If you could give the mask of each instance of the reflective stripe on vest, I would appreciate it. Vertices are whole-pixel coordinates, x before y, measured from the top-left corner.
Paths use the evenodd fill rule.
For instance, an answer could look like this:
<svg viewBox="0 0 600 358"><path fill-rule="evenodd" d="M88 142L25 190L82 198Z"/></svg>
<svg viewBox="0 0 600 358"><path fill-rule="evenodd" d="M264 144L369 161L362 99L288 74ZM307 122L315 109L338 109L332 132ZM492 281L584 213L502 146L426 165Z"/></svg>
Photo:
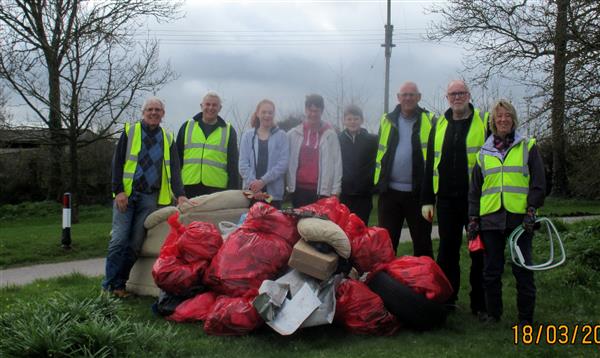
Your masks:
<svg viewBox="0 0 600 358"><path fill-rule="evenodd" d="M391 119L390 121L385 113L380 120L380 129L378 151L377 151L375 172L374 177L374 184L377 185L379 181L381 173L381 165L382 159L387 151L389 138L392 128ZM426 160L427 147L427 143L432 124L434 114L430 112L422 112L420 130L420 138L421 148L424 160Z"/></svg>
<svg viewBox="0 0 600 358"><path fill-rule="evenodd" d="M206 138L202 130L196 121L192 119L186 123L182 171L182 180L184 185L202 184L207 186L219 188L226 188L228 180L227 167L227 159L228 143L231 129L231 125L228 123L225 128L219 126Z"/></svg>
<svg viewBox="0 0 600 358"><path fill-rule="evenodd" d="M474 109L473 118L470 125L466 140L466 147L469 181L471 176L472 170L477 160L477 154L484 143L486 138L487 125L489 113L485 111L483 120L480 116L479 109ZM442 156L442 149L448 122L448 121L442 114L437 120L435 137L434 138L434 153L433 176L433 185L434 193L437 194L439 187L439 173L438 169Z"/></svg>
<svg viewBox="0 0 600 358"><path fill-rule="evenodd" d="M482 194L480 200L480 216L490 214L499 210L502 206L511 213L522 214L526 213L528 191L530 178L528 164L529 151L535 142L535 138L528 141L525 139L520 142L509 149L503 162L497 157L480 151L477 161L483 176Z"/></svg>
<svg viewBox="0 0 600 358"><path fill-rule="evenodd" d="M141 122L137 122L132 125L128 123L125 124L125 132L128 138L127 142L126 157L123 170L123 182L124 190L127 196L131 195L133 188L133 180L138 162L138 155L141 150L142 139L141 130L142 132ZM173 142L173 135L166 132L164 128L160 128L163 135L163 162L161 174L161 184L157 201L159 205L168 205L172 203L172 194L170 182L171 175L170 160L170 146ZM117 195L113 192L113 196Z"/></svg>

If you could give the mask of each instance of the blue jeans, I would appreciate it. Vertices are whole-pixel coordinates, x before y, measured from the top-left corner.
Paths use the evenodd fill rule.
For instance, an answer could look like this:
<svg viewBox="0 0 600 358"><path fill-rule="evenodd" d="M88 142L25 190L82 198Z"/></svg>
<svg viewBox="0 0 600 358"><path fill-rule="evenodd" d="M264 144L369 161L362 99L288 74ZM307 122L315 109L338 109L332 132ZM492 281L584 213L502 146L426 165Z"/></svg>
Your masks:
<svg viewBox="0 0 600 358"><path fill-rule="evenodd" d="M117 289L124 289L131 270L138 256L145 238L146 232L144 226L144 222L147 216L157 208L157 199L158 193L148 194L134 192L129 196L127 209L124 213L119 211L114 201L113 206L112 235L108 248L108 252L106 260L105 277L102 283L103 288L110 291Z"/></svg>

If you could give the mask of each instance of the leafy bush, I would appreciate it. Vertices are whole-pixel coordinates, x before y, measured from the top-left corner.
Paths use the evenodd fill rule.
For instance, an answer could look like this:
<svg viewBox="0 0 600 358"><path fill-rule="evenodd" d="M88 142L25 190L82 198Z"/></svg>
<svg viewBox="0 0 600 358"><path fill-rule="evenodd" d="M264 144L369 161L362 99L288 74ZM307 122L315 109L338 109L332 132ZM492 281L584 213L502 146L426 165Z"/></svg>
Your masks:
<svg viewBox="0 0 600 358"><path fill-rule="evenodd" d="M0 355L22 357L72 357L89 356L100 357L133 355L133 352L151 352L170 347L168 342L173 340L174 335L171 329L158 328L152 325L133 323L126 319L122 319L118 314L121 307L119 301L105 294L94 298L76 299L67 295L60 295L43 302L21 302L12 306L0 315Z"/></svg>

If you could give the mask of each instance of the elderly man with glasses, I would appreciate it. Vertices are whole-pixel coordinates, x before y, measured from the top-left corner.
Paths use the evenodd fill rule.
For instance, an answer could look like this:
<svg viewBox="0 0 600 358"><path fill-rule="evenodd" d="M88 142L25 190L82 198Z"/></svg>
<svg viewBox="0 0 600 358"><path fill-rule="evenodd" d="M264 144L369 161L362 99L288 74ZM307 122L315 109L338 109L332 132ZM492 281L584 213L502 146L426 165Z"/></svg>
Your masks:
<svg viewBox="0 0 600 358"><path fill-rule="evenodd" d="M419 201L419 197L424 170L427 142L434 118L433 114L418 105L421 95L416 84L412 82L405 82L401 86L397 95L398 104L392 112L383 115L380 122L379 137L379 148L377 153L374 183L379 194L378 208L379 226L386 228L390 234L395 252L397 248L405 218L408 223L410 233L413 244L413 256L433 256L431 237L431 223L421 216Z"/></svg>
<svg viewBox="0 0 600 358"><path fill-rule="evenodd" d="M470 103L471 97L467 85L462 80L454 80L449 83L446 97L450 107L436 122L429 137L423 189L421 194L422 214L426 220L433 221L434 207L437 203L438 224L440 240L437 261L452 285L454 293L447 303L449 309L454 309L460 286L460 249L464 230L468 223L468 192L471 173L476 162L476 156L488 135L488 113L479 111ZM485 305L483 287L483 253L471 253L471 265L470 280L471 286L470 307L473 314L478 315L485 313Z"/></svg>

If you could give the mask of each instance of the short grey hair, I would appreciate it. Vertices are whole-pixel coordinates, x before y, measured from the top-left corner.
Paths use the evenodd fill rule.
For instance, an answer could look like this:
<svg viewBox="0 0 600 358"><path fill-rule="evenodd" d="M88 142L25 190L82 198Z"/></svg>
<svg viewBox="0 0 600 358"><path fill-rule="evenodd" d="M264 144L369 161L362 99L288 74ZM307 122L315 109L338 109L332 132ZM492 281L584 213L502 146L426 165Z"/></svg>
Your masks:
<svg viewBox="0 0 600 358"><path fill-rule="evenodd" d="M163 101L159 98L154 96L150 97L148 97L144 102L142 106L142 112L144 112L150 103L159 103L164 112L165 108L165 106Z"/></svg>
<svg viewBox="0 0 600 358"><path fill-rule="evenodd" d="M222 100L220 96L216 91L210 90L203 96L201 103L203 103L206 98L211 97L216 98L219 100L219 104L222 104Z"/></svg>

